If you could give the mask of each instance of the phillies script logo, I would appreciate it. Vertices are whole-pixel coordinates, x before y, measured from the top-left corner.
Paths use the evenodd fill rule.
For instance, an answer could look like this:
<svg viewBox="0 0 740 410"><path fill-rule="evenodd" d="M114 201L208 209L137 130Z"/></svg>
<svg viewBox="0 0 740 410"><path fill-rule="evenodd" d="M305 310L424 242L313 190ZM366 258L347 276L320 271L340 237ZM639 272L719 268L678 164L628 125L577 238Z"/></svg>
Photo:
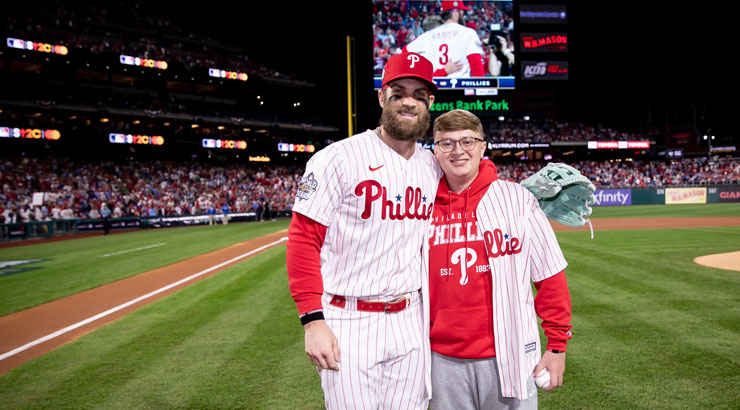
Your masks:
<svg viewBox="0 0 740 410"><path fill-rule="evenodd" d="M519 239L503 233L500 229L496 228L493 232L487 231L484 232L484 239L486 248L488 251L488 256L492 258L496 258L500 256L511 255L520 253L522 249L521 243Z"/></svg>
<svg viewBox="0 0 740 410"><path fill-rule="evenodd" d="M374 180L366 180L359 183L356 187L354 193L358 198L364 198L364 209L361 215L361 219L368 220L372 215L374 202L380 199L381 209L381 219L400 220L406 218L411 219L428 220L432 213L433 208L431 204L427 205L427 197L423 195L420 188L407 187L403 198L399 195L395 196L396 201L389 200L387 193L387 188L383 186L378 182Z"/></svg>

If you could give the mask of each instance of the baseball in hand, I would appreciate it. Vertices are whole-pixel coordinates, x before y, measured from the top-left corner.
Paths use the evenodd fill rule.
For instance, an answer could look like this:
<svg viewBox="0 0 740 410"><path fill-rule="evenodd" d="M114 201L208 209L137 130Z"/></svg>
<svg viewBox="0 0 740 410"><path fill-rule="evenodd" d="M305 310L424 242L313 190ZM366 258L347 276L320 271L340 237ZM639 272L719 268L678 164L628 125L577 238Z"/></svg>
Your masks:
<svg viewBox="0 0 740 410"><path fill-rule="evenodd" d="M538 387L544 389L548 388L550 384L550 376L549 371L545 368L543 368L537 375L535 378L535 382Z"/></svg>

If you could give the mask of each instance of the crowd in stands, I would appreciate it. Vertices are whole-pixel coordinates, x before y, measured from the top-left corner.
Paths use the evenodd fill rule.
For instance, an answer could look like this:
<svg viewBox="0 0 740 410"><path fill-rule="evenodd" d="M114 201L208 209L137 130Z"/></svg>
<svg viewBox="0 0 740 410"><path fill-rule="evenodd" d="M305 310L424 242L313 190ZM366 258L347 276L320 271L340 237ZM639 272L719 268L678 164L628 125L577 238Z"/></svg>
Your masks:
<svg viewBox="0 0 740 410"><path fill-rule="evenodd" d="M213 164L153 161L129 162L73 162L69 160L21 158L0 160L0 223L39 221L59 219L99 219L104 207L110 209L112 218L144 216L203 215L213 206L219 214L224 205L228 205L231 213L254 211L260 214L264 208L276 212L290 212L303 169L299 167L272 166L250 167L240 164L218 165ZM676 161L580 161L569 163L591 179L596 186L629 188L644 187L664 187L684 185L740 184L740 160L708 160L701 158ZM536 162L505 163L494 158L500 179L519 182L543 167L546 163Z"/></svg>
<svg viewBox="0 0 740 410"><path fill-rule="evenodd" d="M295 81L303 81L294 74L282 73L250 58L244 51L224 43L203 33L194 31L190 25L179 24L174 20L144 10L141 2L110 1L102 4L47 1L47 7L36 9L29 13L6 13L1 19L9 36L26 40L46 42L68 46L71 55L76 50L95 55L108 54L129 56L166 61L171 65L176 62L188 68L215 68Z"/></svg>
<svg viewBox="0 0 740 410"><path fill-rule="evenodd" d="M441 11L441 1L424 2L394 1L375 2L374 13L374 61L375 75L380 75L387 59L392 55L398 53L404 47L426 31L443 22L439 18ZM506 47L513 51L512 32L514 23L513 14L513 2L465 2L466 6L473 9L465 14L465 25L475 30L480 38L484 53L484 67L489 67L488 60L497 47ZM488 44L492 34L500 36L503 44ZM491 29L498 26L498 30Z"/></svg>
<svg viewBox="0 0 740 410"><path fill-rule="evenodd" d="M102 207L109 208L113 218L143 216L206 215L208 208L213 207L220 213L223 206L228 204L230 213L256 211L259 215L264 208L277 213L291 210L302 169L278 166L250 167L238 164L221 165L157 161L127 162L73 162L68 160L23 158L0 160L0 222L10 223L59 219L100 219ZM33 206L34 194L41 197L36 199L40 205Z"/></svg>
<svg viewBox="0 0 740 410"><path fill-rule="evenodd" d="M546 119L532 119L528 120L512 118L501 121L497 119L489 119L483 118L482 123L484 132L488 141L495 142L562 142L585 141L639 141L648 139L637 134L623 130L619 130L603 125L593 125L577 122L569 122ZM433 138L429 134L423 142L430 144L433 142Z"/></svg>
<svg viewBox="0 0 740 410"><path fill-rule="evenodd" d="M579 123L550 120L533 120L509 119L505 121L489 120L484 122L484 129L487 133L488 139L492 141L515 142L542 142L565 141L633 141L646 139L636 134L599 125L595 126Z"/></svg>

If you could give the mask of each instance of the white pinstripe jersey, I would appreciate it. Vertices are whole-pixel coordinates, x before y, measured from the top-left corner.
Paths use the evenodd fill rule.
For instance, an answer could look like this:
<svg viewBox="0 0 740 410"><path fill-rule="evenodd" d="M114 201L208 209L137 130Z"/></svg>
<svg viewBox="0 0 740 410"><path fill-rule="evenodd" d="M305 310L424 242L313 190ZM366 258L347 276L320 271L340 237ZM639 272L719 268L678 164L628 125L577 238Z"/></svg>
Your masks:
<svg viewBox="0 0 740 410"><path fill-rule="evenodd" d="M448 77L471 77L470 66L466 56L473 54L483 54L480 38L474 30L456 23L447 23L424 33L406 46L406 50L420 54L432 62L435 71L444 67L447 63L459 61L464 66L460 71L449 74Z"/></svg>
<svg viewBox="0 0 740 410"><path fill-rule="evenodd" d="M493 322L495 345L502 395L506 397L527 398L532 392L526 391L527 381L541 358L540 340L531 282L539 282L564 270L567 265L552 228L533 195L519 184L496 180L490 186L476 208L479 230L483 234L492 276ZM429 308L425 305L425 319L428 327ZM433 226L429 231L428 238L435 234ZM424 291L428 296L428 286Z"/></svg>
<svg viewBox="0 0 740 410"><path fill-rule="evenodd" d="M388 146L372 131L368 131L335 143L316 153L309 162L299 187L293 211L300 213L328 227L321 253L321 269L325 293L355 297L394 296L418 290L422 287L421 250L432 212L435 193L442 174L432 153L416 145L414 155L408 161Z"/></svg>

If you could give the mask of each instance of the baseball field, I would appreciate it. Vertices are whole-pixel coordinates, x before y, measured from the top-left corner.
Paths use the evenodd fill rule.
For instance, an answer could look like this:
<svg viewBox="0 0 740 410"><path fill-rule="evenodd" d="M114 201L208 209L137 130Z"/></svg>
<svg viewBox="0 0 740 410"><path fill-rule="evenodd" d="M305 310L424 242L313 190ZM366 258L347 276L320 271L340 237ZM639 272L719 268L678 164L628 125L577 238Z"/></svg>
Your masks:
<svg viewBox="0 0 740 410"><path fill-rule="evenodd" d="M138 409L167 408L210 409L319 409L324 407L318 376L303 352L303 333L287 285L284 238L289 221L146 230L0 249L0 355L61 329L148 293L176 280L183 283L134 303L103 320L93 322L0 360L0 402L5 409ZM588 229L556 232L569 265L566 271L573 304L573 340L569 343L564 387L540 394L540 408L565 409L697 409L740 409L740 261L735 270L711 268L693 262L699 256L740 251L740 204L695 205L604 207L594 210L595 239L591 240ZM42 354L43 347L65 337L70 340ZM35 351L36 356L2 368L23 355ZM149 288L132 285L147 281Z"/></svg>

